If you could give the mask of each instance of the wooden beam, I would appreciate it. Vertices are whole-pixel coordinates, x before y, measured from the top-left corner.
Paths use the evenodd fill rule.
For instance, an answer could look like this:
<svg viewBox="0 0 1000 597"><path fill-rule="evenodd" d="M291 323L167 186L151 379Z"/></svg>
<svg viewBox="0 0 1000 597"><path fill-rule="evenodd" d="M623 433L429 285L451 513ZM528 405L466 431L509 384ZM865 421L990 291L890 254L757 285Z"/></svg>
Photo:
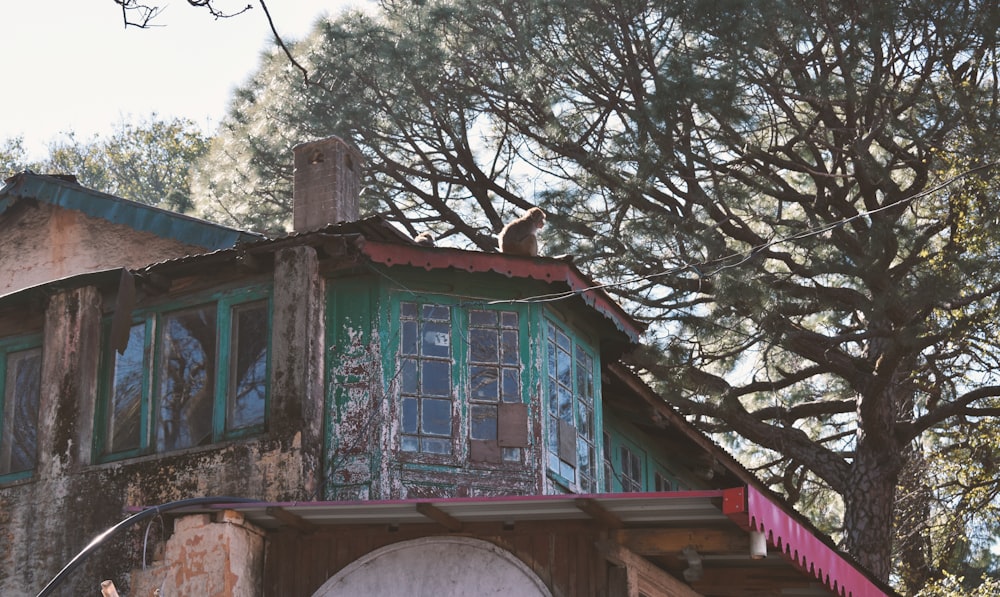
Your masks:
<svg viewBox="0 0 1000 597"><path fill-rule="evenodd" d="M705 597L700 593L696 591L686 584L627 548L610 540L596 542L597 550L610 562L627 570L627 594L631 597L637 597L641 595L663 595L671 597Z"/></svg>
<svg viewBox="0 0 1000 597"><path fill-rule="evenodd" d="M420 502L416 504L416 510L421 514L440 524L452 532L457 532L463 530L463 523L430 503L426 502Z"/></svg>
<svg viewBox="0 0 1000 597"><path fill-rule="evenodd" d="M265 511L268 515L280 521L284 524L305 533L311 533L316 531L319 527L305 520L299 516L279 507L273 506L268 506Z"/></svg>
<svg viewBox="0 0 1000 597"><path fill-rule="evenodd" d="M616 541L636 553L646 556L677 555L686 547L692 546L700 553L725 553L742 552L749 558L749 536L742 532L722 529L706 528L660 529L626 529L617 531L613 536Z"/></svg>
<svg viewBox="0 0 1000 597"><path fill-rule="evenodd" d="M624 526L621 520L614 514L608 511L595 500L591 498L578 498L574 500L576 507L607 527L615 529L619 529Z"/></svg>

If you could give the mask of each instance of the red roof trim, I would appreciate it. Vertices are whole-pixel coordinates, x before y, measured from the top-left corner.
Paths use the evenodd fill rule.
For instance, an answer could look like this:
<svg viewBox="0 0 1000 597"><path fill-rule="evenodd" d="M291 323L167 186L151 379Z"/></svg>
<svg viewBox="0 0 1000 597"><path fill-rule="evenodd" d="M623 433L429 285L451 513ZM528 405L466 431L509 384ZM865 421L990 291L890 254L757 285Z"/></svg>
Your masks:
<svg viewBox="0 0 1000 597"><path fill-rule="evenodd" d="M764 533L770 545L778 548L784 556L839 595L846 597L886 596L886 592L880 588L856 566L817 537L813 533L760 491L749 487L726 490L723 499L723 512L742 527Z"/></svg>
<svg viewBox="0 0 1000 597"><path fill-rule="evenodd" d="M477 273L494 272L508 277L528 278L545 282L562 282L568 285L573 294L579 295L587 304L609 318L619 330L628 335L631 341L637 343L644 330L640 323L636 322L601 289L569 263L555 259L519 257L495 253L477 252L446 248L430 248L378 242L367 240L361 251L375 262L389 266L406 265L431 270L454 269Z"/></svg>

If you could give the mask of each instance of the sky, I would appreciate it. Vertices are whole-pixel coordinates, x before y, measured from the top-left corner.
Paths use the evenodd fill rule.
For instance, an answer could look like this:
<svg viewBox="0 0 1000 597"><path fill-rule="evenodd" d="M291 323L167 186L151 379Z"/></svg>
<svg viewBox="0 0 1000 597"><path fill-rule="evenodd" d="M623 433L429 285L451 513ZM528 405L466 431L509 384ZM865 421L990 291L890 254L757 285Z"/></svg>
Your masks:
<svg viewBox="0 0 1000 597"><path fill-rule="evenodd" d="M215 19L203 8L191 7L186 0L140 0L164 8L150 28L124 27L121 8L112 0L0 0L0 66L0 142L20 135L32 160L47 156L47 145L71 130L81 140L113 132L124 123L146 121L154 114L161 118L188 117L210 135L226 112L230 93L256 70L259 56L272 39L265 14L257 0L214 0L218 8L233 11L252 3L254 9L229 19ZM303 38L322 15L337 16L345 7L369 5L371 0L267 0L267 7L278 31L286 41Z"/></svg>

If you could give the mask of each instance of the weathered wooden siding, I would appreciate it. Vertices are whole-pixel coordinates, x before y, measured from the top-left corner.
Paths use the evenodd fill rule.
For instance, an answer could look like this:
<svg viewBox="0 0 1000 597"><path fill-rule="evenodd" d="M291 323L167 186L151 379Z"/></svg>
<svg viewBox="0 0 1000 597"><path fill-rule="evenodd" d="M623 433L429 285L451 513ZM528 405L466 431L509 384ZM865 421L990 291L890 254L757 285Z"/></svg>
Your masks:
<svg viewBox="0 0 1000 597"><path fill-rule="evenodd" d="M367 525L329 528L305 535L288 529L269 534L264 571L264 594L275 597L309 597L329 578L358 558L376 549L396 542L448 533L436 525L406 525L394 530L384 526ZM554 597L595 597L608 595L608 563L597 551L595 543L603 537L598 525L587 523L563 522L528 522L506 529L499 523L469 525L461 535L485 540L509 551L528 566L549 587Z"/></svg>

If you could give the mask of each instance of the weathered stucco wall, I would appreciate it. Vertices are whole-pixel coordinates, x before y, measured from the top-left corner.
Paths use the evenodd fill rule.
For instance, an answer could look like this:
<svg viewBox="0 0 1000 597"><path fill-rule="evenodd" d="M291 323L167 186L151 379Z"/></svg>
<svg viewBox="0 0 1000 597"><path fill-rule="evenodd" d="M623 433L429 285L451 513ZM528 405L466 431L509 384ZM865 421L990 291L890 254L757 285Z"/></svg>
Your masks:
<svg viewBox="0 0 1000 597"><path fill-rule="evenodd" d="M63 291L44 299L43 365L38 434L39 463L32 477L0 486L0 595L34 595L95 537L131 514L130 508L159 505L191 497L236 496L269 501L314 500L320 473L322 414L322 293L312 250L288 253L276 263L276 278L284 288L275 294L272 347L275 352L271 367L273 418L264 435L167 453L153 454L97 465L92 450L100 365L102 321L114 307L114 294L87 287ZM130 573L142 567L143 528L135 528L103 545L52 594L64 597L97 593L101 580L112 579L122 594L130 594ZM17 310L0 313L5 331L18 334ZM315 345L303 341L318 325L320 332ZM38 332L36 318L21 318L37 326L29 331ZM178 287L190 287L192 283L180 280Z"/></svg>
<svg viewBox="0 0 1000 597"><path fill-rule="evenodd" d="M72 275L121 267L137 268L172 258L202 252L202 248L188 245L69 210L42 203L32 205L23 201L8 218L0 236L0 295Z"/></svg>

